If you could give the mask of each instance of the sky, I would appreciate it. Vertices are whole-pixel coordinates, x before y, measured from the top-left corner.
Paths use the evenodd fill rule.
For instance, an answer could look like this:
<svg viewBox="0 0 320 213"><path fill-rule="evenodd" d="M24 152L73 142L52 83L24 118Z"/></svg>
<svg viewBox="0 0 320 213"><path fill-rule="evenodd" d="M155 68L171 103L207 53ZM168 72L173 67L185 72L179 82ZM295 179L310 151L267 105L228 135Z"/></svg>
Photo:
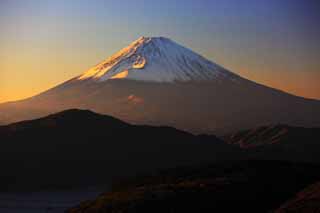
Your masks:
<svg viewBox="0 0 320 213"><path fill-rule="evenodd" d="M211 60L240 75L251 80L297 95L320 100L320 0L156 0L103 0L77 0L73 1L57 0L0 0L0 103L29 97L52 87L80 74L132 42L141 36L165 36L189 48Z"/></svg>

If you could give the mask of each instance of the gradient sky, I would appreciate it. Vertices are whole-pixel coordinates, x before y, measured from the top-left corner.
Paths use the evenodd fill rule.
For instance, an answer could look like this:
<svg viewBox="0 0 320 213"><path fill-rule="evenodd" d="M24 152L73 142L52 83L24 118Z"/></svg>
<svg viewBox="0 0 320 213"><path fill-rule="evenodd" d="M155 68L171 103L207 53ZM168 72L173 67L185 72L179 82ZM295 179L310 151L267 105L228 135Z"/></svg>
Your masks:
<svg viewBox="0 0 320 213"><path fill-rule="evenodd" d="M66 1L62 0L0 0L0 102L19 99L34 95L80 74L141 36L166 36L185 46L190 48L211 60L249 79L298 95L313 98L320 99L320 0L314 0L159 0L155 1L139 0L111 0L107 1L89 0Z"/></svg>

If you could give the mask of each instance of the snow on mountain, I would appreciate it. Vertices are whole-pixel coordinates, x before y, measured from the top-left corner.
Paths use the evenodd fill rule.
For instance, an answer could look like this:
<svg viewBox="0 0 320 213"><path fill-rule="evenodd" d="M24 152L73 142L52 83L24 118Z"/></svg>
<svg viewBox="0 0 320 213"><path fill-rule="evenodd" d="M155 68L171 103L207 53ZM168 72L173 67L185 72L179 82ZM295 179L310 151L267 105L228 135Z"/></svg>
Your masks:
<svg viewBox="0 0 320 213"><path fill-rule="evenodd" d="M106 60L87 71L78 77L78 80L91 79L102 81L110 79L116 79L123 78L135 80L158 82L193 81L212 80L210 79L234 78L235 76L228 71L216 64L211 62L194 52L182 46L167 38L161 37L140 37L140 38L110 57Z"/></svg>

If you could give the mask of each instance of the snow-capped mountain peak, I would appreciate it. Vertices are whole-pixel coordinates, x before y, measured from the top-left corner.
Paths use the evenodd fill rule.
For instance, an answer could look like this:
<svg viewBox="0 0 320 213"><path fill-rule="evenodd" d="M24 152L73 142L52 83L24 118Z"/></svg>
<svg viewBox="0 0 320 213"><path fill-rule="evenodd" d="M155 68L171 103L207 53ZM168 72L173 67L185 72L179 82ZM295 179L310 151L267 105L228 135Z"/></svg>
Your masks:
<svg viewBox="0 0 320 213"><path fill-rule="evenodd" d="M223 68L186 48L165 37L140 37L140 38L102 62L87 71L78 77L78 80L91 79L100 81L104 81L110 79L116 79L123 78L135 80L159 82L192 81L190 80L196 81L209 80L217 78L223 78L231 74Z"/></svg>

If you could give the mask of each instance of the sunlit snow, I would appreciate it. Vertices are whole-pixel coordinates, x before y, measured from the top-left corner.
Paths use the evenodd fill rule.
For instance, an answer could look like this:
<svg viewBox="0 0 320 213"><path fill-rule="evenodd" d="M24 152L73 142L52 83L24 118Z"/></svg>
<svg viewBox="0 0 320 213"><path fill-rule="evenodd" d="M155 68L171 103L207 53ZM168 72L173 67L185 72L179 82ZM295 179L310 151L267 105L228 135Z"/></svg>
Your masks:
<svg viewBox="0 0 320 213"><path fill-rule="evenodd" d="M101 81L112 79L124 78L129 79L145 81L162 82L189 81L194 80L196 81L225 78L230 73L218 65L212 62L167 38L161 37L142 37L127 46L101 63L90 69L78 77L79 80L90 79Z"/></svg>

